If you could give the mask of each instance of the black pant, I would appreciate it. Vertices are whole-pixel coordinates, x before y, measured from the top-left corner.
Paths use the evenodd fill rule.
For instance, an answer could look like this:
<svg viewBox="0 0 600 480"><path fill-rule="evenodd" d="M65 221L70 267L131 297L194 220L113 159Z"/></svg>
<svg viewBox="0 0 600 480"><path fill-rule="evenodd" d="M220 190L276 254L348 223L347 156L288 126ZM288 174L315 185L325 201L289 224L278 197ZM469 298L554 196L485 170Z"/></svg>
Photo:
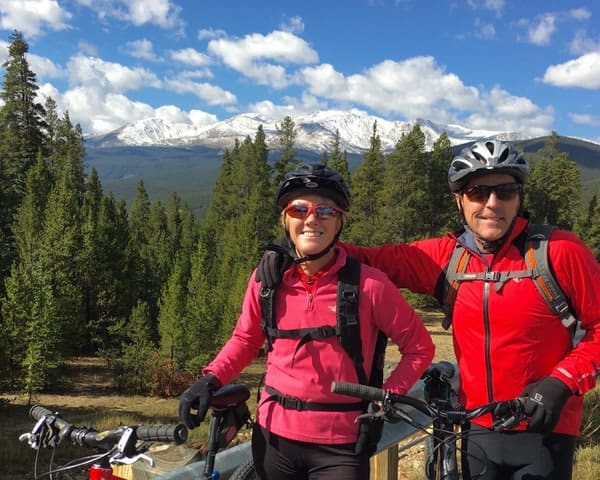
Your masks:
<svg viewBox="0 0 600 480"><path fill-rule="evenodd" d="M252 438L252 452L256 470L260 480L368 480L370 473L369 457L365 455L355 455L354 450L355 444L329 445L301 442L283 438L255 425Z"/></svg>
<svg viewBox="0 0 600 480"><path fill-rule="evenodd" d="M493 432L472 424L468 439L468 459L472 478L480 480L570 480L572 476L573 459L574 455L576 440L574 436L558 434L553 434L546 436L536 433L517 431Z"/></svg>

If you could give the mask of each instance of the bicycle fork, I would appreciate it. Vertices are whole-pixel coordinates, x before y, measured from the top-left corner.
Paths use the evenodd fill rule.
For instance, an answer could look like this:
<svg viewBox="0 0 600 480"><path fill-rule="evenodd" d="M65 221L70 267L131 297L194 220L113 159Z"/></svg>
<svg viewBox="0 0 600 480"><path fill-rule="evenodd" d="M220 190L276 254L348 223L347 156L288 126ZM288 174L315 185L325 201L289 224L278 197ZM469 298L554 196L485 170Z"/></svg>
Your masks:
<svg viewBox="0 0 600 480"><path fill-rule="evenodd" d="M454 425L450 422L439 422L434 428L435 435L434 440L434 445L440 449L438 453L440 460L440 480L459 480L459 475L456 452L457 452L456 437L454 433Z"/></svg>

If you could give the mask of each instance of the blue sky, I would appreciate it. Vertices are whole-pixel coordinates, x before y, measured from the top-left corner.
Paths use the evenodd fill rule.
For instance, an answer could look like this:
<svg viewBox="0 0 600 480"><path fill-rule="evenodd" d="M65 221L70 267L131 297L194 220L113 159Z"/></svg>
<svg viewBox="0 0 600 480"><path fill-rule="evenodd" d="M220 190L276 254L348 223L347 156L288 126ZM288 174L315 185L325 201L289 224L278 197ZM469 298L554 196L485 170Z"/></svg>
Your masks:
<svg viewBox="0 0 600 480"><path fill-rule="evenodd" d="M88 134L101 134L143 118L157 116L173 121L202 125L245 112L258 112L274 118L329 109L358 109L391 120L413 120L418 118L482 129L525 132L539 136L555 130L560 134L600 140L600 1L508 0L306 0L300 1L164 0L0 0L0 62L6 61L9 36L15 29L21 31L29 45L29 60L42 94L52 96Z"/></svg>

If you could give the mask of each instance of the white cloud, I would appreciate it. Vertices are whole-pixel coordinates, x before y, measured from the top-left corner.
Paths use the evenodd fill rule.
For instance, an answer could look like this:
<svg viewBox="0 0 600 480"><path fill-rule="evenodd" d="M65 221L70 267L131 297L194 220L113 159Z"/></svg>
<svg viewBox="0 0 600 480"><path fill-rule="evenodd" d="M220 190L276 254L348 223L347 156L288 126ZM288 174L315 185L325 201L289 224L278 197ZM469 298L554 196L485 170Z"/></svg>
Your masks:
<svg viewBox="0 0 600 480"><path fill-rule="evenodd" d="M591 126L595 127L600 126L600 116L598 115L583 114L569 113L568 115L574 123L578 124Z"/></svg>
<svg viewBox="0 0 600 480"><path fill-rule="evenodd" d="M360 74L345 76L327 64L304 68L299 77L306 83L308 93L317 97L351 105L359 105L386 115L399 114L409 120L424 118L437 122L466 124L471 128L522 131L545 135L550 130L554 117L553 109L549 107L542 109L527 98L515 96L497 86L488 92L464 84L457 75L445 72L432 57L414 57L401 62L385 61Z"/></svg>
<svg viewBox="0 0 600 480"><path fill-rule="evenodd" d="M116 18L122 21L130 22L138 26L146 24L153 24L165 29L182 29L184 24L180 16L182 8L168 0L77 0L78 3L94 10L100 19L112 18Z"/></svg>
<svg viewBox="0 0 600 480"><path fill-rule="evenodd" d="M526 19L521 19L514 23L519 27L527 29L527 41L540 46L544 46L550 44L552 37L558 30L559 23L563 23L571 21L576 21L581 22L587 20L591 17L591 12L585 8L579 8L566 11L549 12L538 15L534 20Z"/></svg>
<svg viewBox="0 0 600 480"><path fill-rule="evenodd" d="M283 66L266 62L271 61L286 64L306 64L318 62L318 53L310 47L307 42L291 33L282 31L275 31L267 35L257 34L246 35L243 39L223 39L211 40L208 45L208 51L221 59L225 64L261 84L269 85L275 88L282 88L288 85L290 81Z"/></svg>
<svg viewBox="0 0 600 480"><path fill-rule="evenodd" d="M600 51L585 54L578 58L559 65L552 65L547 68L543 78L544 82L555 86L564 87L578 87L590 89L600 89Z"/></svg>
<svg viewBox="0 0 600 480"><path fill-rule="evenodd" d="M161 82L154 73L142 68L132 68L116 63L105 61L96 57L86 57L82 55L77 55L70 59L68 65L68 73L70 85L97 86L108 92L121 93L130 90L135 90L144 87L161 87Z"/></svg>
<svg viewBox="0 0 600 480"><path fill-rule="evenodd" d="M78 44L78 48L80 52L86 56L98 57L100 55L96 46L86 41L80 41Z"/></svg>
<svg viewBox="0 0 600 480"><path fill-rule="evenodd" d="M134 57L152 61L156 61L160 60L160 59L153 50L153 45L151 41L147 39L141 39L128 42L125 44L124 51L128 54Z"/></svg>
<svg viewBox="0 0 600 480"><path fill-rule="evenodd" d="M280 121L287 116L315 113L315 111L328 109L328 103L308 93L304 92L299 100L295 98L287 96L283 98L284 105L275 105L271 100L266 100L249 105L247 109L250 112L256 113L272 122Z"/></svg>
<svg viewBox="0 0 600 480"><path fill-rule="evenodd" d="M551 37L556 30L556 17L552 14L545 14L539 18L535 24L531 25L528 30L528 38L531 43L538 45L546 45L550 43Z"/></svg>
<svg viewBox="0 0 600 480"><path fill-rule="evenodd" d="M235 104L237 100L236 96L220 87L206 83L197 83L182 77L165 80L165 86L178 93L190 93L195 95L211 105L224 105Z"/></svg>
<svg viewBox="0 0 600 480"><path fill-rule="evenodd" d="M570 44L570 52L576 55L579 55L594 51L600 51L600 40L595 40L588 37L585 31L581 30L577 31L573 39Z"/></svg>
<svg viewBox="0 0 600 480"><path fill-rule="evenodd" d="M308 86L309 93L323 98L344 102L358 103L373 110L389 114L400 114L410 119L423 117L437 121L447 121L458 111L479 110L484 107L476 88L465 86L455 74L445 72L436 62L434 57L413 57L401 62L387 60L373 67L361 74L356 74L346 77L327 64L304 68L300 75L302 79Z"/></svg>
<svg viewBox="0 0 600 480"><path fill-rule="evenodd" d="M183 111L178 107L173 105L168 105L159 107L155 111L155 116L170 123L188 123L190 122L188 114Z"/></svg>
<svg viewBox="0 0 600 480"><path fill-rule="evenodd" d="M194 110L189 111L189 118L192 123L197 126L203 126L212 124L218 121L218 117L216 115L212 114L199 110Z"/></svg>
<svg viewBox="0 0 600 480"><path fill-rule="evenodd" d="M504 131L517 131L535 135L544 135L550 132L554 119L554 111L552 107L542 109L527 98L514 96L500 87L494 87L490 92L482 95L486 105L483 111L473 113L467 117L466 124L472 128L488 129Z"/></svg>
<svg viewBox="0 0 600 480"><path fill-rule="evenodd" d="M591 18L592 14L591 13L588 9L584 8L576 8L578 9L573 9L568 12L568 16L576 20L586 20L590 18Z"/></svg>
<svg viewBox="0 0 600 480"><path fill-rule="evenodd" d="M27 60L32 71L35 72L38 79L43 78L56 78L63 77L65 74L64 70L49 59L35 54L27 53Z"/></svg>
<svg viewBox="0 0 600 480"><path fill-rule="evenodd" d="M210 28L212 29L202 29L198 31L198 40L203 41L201 40L209 39L209 40L213 39L226 37L226 34L224 30L218 29L214 29Z"/></svg>
<svg viewBox="0 0 600 480"><path fill-rule="evenodd" d="M280 25L281 30L293 33L302 33L304 30L304 24L302 18L298 15L287 20L287 22Z"/></svg>
<svg viewBox="0 0 600 480"><path fill-rule="evenodd" d="M17 30L21 32L26 36L30 36L35 37L43 34L47 29L52 30L62 30L70 27L68 24L72 17L71 13L61 7L56 0L3 0L0 3L0 29L9 30Z"/></svg>
<svg viewBox="0 0 600 480"><path fill-rule="evenodd" d="M179 50L170 52L171 58L179 62L195 67L204 66L208 65L212 63L210 57L192 48L187 48Z"/></svg>
<svg viewBox="0 0 600 480"><path fill-rule="evenodd" d="M135 102L120 94L107 93L99 86L78 86L61 95L56 92L52 95L62 111L68 111L73 123L79 123L86 134L100 134L107 133L131 122L154 116L154 108L142 102Z"/></svg>

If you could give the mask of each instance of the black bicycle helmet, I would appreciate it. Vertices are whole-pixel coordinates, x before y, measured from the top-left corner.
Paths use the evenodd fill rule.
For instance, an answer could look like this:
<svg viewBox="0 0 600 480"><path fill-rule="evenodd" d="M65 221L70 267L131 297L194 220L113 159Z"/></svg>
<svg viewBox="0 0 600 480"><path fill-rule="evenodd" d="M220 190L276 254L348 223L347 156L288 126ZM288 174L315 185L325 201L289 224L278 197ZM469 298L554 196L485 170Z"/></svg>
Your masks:
<svg viewBox="0 0 600 480"><path fill-rule="evenodd" d="M526 183L529 175L529 169L528 164L522 153L509 144L497 140L477 141L461 151L461 153L452 160L448 174L448 181L451 191L455 193L460 192L472 177L495 173L506 173L514 176L517 181L522 184Z"/></svg>
<svg viewBox="0 0 600 480"><path fill-rule="evenodd" d="M294 196L305 194L313 194L317 193L333 200L338 207L345 211L349 210L351 202L349 187L341 175L326 165L314 163L302 164L290 172L286 173L276 192L276 204L281 211L286 207L290 199Z"/></svg>

